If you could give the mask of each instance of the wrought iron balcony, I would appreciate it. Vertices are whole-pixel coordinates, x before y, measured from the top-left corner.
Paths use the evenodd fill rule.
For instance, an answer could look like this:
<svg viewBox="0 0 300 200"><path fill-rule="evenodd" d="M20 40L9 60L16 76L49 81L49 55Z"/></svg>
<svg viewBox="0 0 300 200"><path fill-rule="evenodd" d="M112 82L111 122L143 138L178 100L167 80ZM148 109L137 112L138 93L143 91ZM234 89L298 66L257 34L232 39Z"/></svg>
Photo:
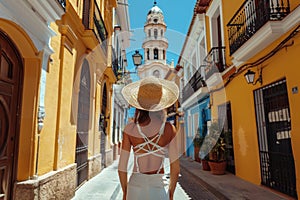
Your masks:
<svg viewBox="0 0 300 200"><path fill-rule="evenodd" d="M234 15L227 25L228 29L228 33L230 49L230 56L238 49L247 41L264 25L269 21L274 21L281 20L290 13L290 5L289 0L246 0L239 9Z"/></svg>
<svg viewBox="0 0 300 200"><path fill-rule="evenodd" d="M64 10L66 6L66 0L57 0L60 5L61 5Z"/></svg>
<svg viewBox="0 0 300 200"><path fill-rule="evenodd" d="M211 77L214 73L222 72L224 71L226 67L225 56L225 47L213 47L205 58L204 60L207 64L205 67L205 78L206 80Z"/></svg>
<svg viewBox="0 0 300 200"><path fill-rule="evenodd" d="M114 73L117 78L119 74L118 73L121 67L119 65L119 59L122 57L117 57L116 53L116 49L112 47L112 68Z"/></svg>
<svg viewBox="0 0 300 200"><path fill-rule="evenodd" d="M198 90L202 87L206 87L206 84L201 75L201 66L194 74L186 85L184 86L183 91L183 96L182 100L183 102L185 101L191 96Z"/></svg>
<svg viewBox="0 0 300 200"><path fill-rule="evenodd" d="M107 44L107 39L108 33L106 28L105 25L104 21L101 15L101 13L96 1L95 0L95 4L94 21L94 25L93 30L98 39L101 44L102 49L106 52Z"/></svg>
<svg viewBox="0 0 300 200"><path fill-rule="evenodd" d="M99 40L103 42L104 41L107 39L107 29L106 29L104 21L101 15L100 10L98 6L97 5L95 10L94 17L94 26L95 24L94 30L96 33Z"/></svg>

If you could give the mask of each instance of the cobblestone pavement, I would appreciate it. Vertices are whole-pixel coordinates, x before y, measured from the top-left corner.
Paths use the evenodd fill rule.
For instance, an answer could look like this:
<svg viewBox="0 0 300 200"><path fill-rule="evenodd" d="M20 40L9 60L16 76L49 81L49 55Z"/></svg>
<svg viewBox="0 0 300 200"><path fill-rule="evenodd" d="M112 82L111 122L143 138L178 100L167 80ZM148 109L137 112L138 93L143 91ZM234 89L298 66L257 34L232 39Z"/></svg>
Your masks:
<svg viewBox="0 0 300 200"><path fill-rule="evenodd" d="M219 198L209 191L199 180L199 179L194 176L186 170L182 168L181 169L181 175L182 175L179 179L179 183L184 190L191 199L192 200L219 200Z"/></svg>

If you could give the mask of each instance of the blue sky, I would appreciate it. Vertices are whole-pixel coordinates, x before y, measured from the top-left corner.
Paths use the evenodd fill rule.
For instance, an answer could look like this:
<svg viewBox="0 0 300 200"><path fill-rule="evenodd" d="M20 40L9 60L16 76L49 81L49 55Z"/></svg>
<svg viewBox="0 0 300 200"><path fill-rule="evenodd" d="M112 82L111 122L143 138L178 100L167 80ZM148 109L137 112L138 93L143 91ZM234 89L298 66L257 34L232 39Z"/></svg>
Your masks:
<svg viewBox="0 0 300 200"><path fill-rule="evenodd" d="M193 14L193 10L196 2L196 0L157 0L157 6L163 11L165 19L168 29L175 30L186 34ZM145 23L147 14L154 4L154 0L128 0L129 5L130 21L131 27L132 29L139 28L143 27L144 23Z"/></svg>
<svg viewBox="0 0 300 200"><path fill-rule="evenodd" d="M193 15L193 11L196 1L197 0L157 0L157 6L163 11L165 23L167 24L166 36L169 42L169 47L167 50L167 61L169 62L173 60L175 65L176 65L179 56ZM132 34L130 44L130 48L127 49L128 55L128 68L130 71L134 70L131 55L137 50L142 51L142 43L144 39L145 35L143 31L143 27L146 21L146 17L148 12L154 5L154 0L128 0L129 6L130 23Z"/></svg>

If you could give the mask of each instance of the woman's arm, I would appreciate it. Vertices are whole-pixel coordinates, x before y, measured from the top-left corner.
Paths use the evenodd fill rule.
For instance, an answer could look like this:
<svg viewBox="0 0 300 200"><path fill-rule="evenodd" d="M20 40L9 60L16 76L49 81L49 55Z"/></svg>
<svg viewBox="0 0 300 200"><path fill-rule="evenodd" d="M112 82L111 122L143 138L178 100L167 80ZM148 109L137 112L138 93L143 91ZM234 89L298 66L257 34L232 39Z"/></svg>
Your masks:
<svg viewBox="0 0 300 200"><path fill-rule="evenodd" d="M127 180L128 182L127 175L127 170L129 155L130 155L131 145L129 138L129 137L124 131L123 136L122 144L118 168L118 172L119 178L123 193L123 200L126 200L127 190Z"/></svg>
<svg viewBox="0 0 300 200"><path fill-rule="evenodd" d="M170 200L173 200L173 196L175 191L180 171L179 154L178 147L176 131L175 127L172 124L170 129L171 135L171 141L169 145L169 151L170 169L170 179L169 190L169 194Z"/></svg>

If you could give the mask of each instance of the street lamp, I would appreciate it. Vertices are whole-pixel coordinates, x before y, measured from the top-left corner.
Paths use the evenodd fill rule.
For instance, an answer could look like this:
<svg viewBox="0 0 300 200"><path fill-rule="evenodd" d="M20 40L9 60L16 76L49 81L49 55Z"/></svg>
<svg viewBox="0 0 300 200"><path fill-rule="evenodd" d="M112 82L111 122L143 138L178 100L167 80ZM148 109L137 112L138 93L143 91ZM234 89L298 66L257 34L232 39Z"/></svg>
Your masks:
<svg viewBox="0 0 300 200"><path fill-rule="evenodd" d="M136 53L132 55L134 66L135 64L136 68L140 65L141 65L143 57L142 56L137 49L135 52Z"/></svg>
<svg viewBox="0 0 300 200"><path fill-rule="evenodd" d="M255 72L254 72L250 70L248 70L244 75L246 80L248 84L252 84L254 85L258 82L260 82L262 85L262 78L261 71L260 71L258 79L255 81L254 80L255 76Z"/></svg>
<svg viewBox="0 0 300 200"><path fill-rule="evenodd" d="M119 71L118 69L118 79L121 79L122 76L129 74L133 74L137 73L136 71L138 66L142 64L142 60L143 58L141 54L140 54L138 50L136 50L134 54L132 56L133 62L136 67L135 66L135 71L131 72L132 71L124 71L120 69Z"/></svg>

